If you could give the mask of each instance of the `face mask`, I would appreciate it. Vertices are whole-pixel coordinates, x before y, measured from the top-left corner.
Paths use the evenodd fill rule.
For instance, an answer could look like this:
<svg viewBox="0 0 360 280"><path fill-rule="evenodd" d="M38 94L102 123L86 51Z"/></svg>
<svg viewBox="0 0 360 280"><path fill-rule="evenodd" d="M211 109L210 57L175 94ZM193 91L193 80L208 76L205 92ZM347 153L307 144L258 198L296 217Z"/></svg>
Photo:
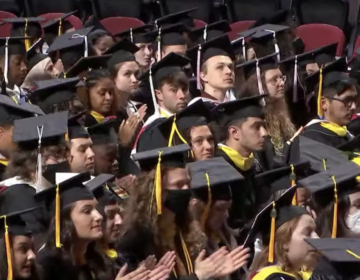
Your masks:
<svg viewBox="0 0 360 280"><path fill-rule="evenodd" d="M164 203L165 207L166 207L178 216L184 215L187 211L187 210L191 195L191 193L189 189L185 190L166 190L166 198Z"/></svg>
<svg viewBox="0 0 360 280"><path fill-rule="evenodd" d="M55 179L56 173L62 173L71 172L71 169L69 164L67 160L64 161L60 163L47 165L45 166L45 170L42 174L44 178L48 181L53 184L56 184L56 180Z"/></svg>
<svg viewBox="0 0 360 280"><path fill-rule="evenodd" d="M358 234L359 232L360 234L360 210L357 211L357 212L351 215L347 215L345 220L346 224L351 230L353 232Z"/></svg>

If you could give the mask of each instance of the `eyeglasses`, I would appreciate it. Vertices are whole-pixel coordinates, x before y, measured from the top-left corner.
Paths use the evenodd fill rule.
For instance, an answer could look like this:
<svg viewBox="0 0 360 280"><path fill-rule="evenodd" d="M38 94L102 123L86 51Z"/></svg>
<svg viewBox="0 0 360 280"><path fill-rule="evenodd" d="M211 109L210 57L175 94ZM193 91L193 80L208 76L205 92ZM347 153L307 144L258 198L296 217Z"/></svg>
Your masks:
<svg viewBox="0 0 360 280"><path fill-rule="evenodd" d="M284 75L282 76L276 76L271 79L268 81L267 82L275 86L279 81L281 81L285 83L286 82L286 78L288 78Z"/></svg>
<svg viewBox="0 0 360 280"><path fill-rule="evenodd" d="M338 101L342 103L347 107L350 108L354 103L356 107L358 105L358 101L356 97L347 97L343 99L332 97L324 97L331 100L333 100Z"/></svg>

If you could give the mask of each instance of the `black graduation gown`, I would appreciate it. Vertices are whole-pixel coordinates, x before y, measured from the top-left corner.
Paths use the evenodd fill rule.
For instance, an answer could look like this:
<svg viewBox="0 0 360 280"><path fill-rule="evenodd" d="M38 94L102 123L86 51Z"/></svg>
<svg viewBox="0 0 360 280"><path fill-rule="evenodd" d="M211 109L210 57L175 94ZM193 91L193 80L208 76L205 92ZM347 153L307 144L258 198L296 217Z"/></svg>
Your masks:
<svg viewBox="0 0 360 280"><path fill-rule="evenodd" d="M319 123L315 123L304 128L304 129L301 134L301 135L324 144L335 148L344 144L348 142L351 138L349 134L345 136L340 136L338 135L334 132L322 126L320 122Z"/></svg>
<svg viewBox="0 0 360 280"><path fill-rule="evenodd" d="M254 153L256 159L259 166L260 167L256 169L257 173L261 173L267 171L285 166L285 164L282 157L277 155L275 152L275 150L270 138L269 136L265 141L264 150L259 152Z"/></svg>
<svg viewBox="0 0 360 280"><path fill-rule="evenodd" d="M45 247L39 251L37 255L37 260L38 264L42 267L42 280L79 280L81 274L84 275L81 280L96 280L97 278L93 276L90 270L86 265L80 266L76 266L72 264L70 260L64 260L61 256L61 251L58 252Z"/></svg>
<svg viewBox="0 0 360 280"><path fill-rule="evenodd" d="M89 113L86 113L84 117L84 126L86 127L90 127L97 124L98 123L94 117Z"/></svg>
<svg viewBox="0 0 360 280"><path fill-rule="evenodd" d="M0 180L4 180L4 176L5 172L7 166L3 163L0 161Z"/></svg>

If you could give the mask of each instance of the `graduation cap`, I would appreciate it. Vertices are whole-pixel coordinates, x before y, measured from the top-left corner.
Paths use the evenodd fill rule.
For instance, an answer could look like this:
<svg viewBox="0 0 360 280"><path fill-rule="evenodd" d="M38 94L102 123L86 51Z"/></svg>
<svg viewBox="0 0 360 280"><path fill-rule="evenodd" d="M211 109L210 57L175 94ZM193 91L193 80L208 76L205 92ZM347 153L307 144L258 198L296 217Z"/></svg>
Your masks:
<svg viewBox="0 0 360 280"><path fill-rule="evenodd" d="M86 112L87 111L82 111L82 112L73 116L70 116L69 120L68 118L68 136L69 140L80 138L89 138L90 136L88 132L85 128L79 121L80 117L81 119Z"/></svg>
<svg viewBox="0 0 360 280"><path fill-rule="evenodd" d="M26 103L15 103L13 99L5 95L1 94L0 95L0 122L2 125L7 124L13 124L15 120L20 119L32 117L36 115L44 115L44 113L38 106ZM24 105L24 104L28 104L29 105Z"/></svg>
<svg viewBox="0 0 360 280"><path fill-rule="evenodd" d="M68 161L66 160L64 161L59 163L53 164L47 164L44 168L42 175L47 181L53 185L57 184L56 183L56 173L70 173L71 171L71 167Z"/></svg>
<svg viewBox="0 0 360 280"><path fill-rule="evenodd" d="M107 65L107 61L110 59L111 55L110 54L108 55L84 57L83 57L77 61L75 65L72 66L69 70L64 73L65 77L68 78L79 76L81 73L94 69L106 69Z"/></svg>
<svg viewBox="0 0 360 280"><path fill-rule="evenodd" d="M186 168L186 162L187 154L190 150L190 146L186 144L170 147L166 147L158 149L146 151L138 153L132 155L133 160L138 162L142 172L148 172L154 169L156 170L155 175L155 179L154 190L156 199L157 207L157 213L158 215L162 213L161 207L162 203L161 196L162 189L161 184L161 171L163 167L172 168Z"/></svg>
<svg viewBox="0 0 360 280"><path fill-rule="evenodd" d="M195 197L201 199L206 205L201 218L201 224L204 230L206 221L207 220L212 203L217 200L231 200L232 196L231 183L238 183L244 179L244 177L222 157L216 157L208 160L192 162L188 164L189 171L191 175L191 188ZM240 187L237 184L236 187Z"/></svg>
<svg viewBox="0 0 360 280"><path fill-rule="evenodd" d="M31 100L35 101L36 99L37 104L44 110L50 106L72 100L76 94L76 86L80 80L77 76L76 78L62 79L52 79L44 84L39 84L40 86L33 91Z"/></svg>
<svg viewBox="0 0 360 280"><path fill-rule="evenodd" d="M41 52L41 47L43 43L43 39L41 38L35 42L27 52L26 54L27 58L27 62L28 70L29 71L41 61L46 58L49 57Z"/></svg>
<svg viewBox="0 0 360 280"><path fill-rule="evenodd" d="M272 193L282 190L286 190L292 187L296 186L296 182L302 177L306 176L307 172L310 168L310 163L307 161L296 164L291 164L290 166L282 167L264 172L255 176L255 181L257 185L262 186L270 185ZM298 204L296 192L292 201L292 205L296 205Z"/></svg>
<svg viewBox="0 0 360 280"><path fill-rule="evenodd" d="M315 62L319 65L321 65L332 62L335 60L337 49L338 44L337 42L314 50L313 49L314 58L314 62Z"/></svg>
<svg viewBox="0 0 360 280"><path fill-rule="evenodd" d="M155 91L161 83L166 77L169 77L178 72L183 72L183 67L190 63L190 59L184 56L174 53L170 53L162 59L155 63L150 65L148 70L141 75L140 80L142 80L148 76L149 78L150 88L152 96L153 105L157 114L159 113L158 105L156 100Z"/></svg>
<svg viewBox="0 0 360 280"><path fill-rule="evenodd" d="M125 38L135 44L147 43L151 43L153 42L155 38L154 36L150 36L151 33L149 33L153 27L153 25L151 24L147 24L145 25L128 29L129 30L122 31L114 35L114 36L118 36L122 38Z"/></svg>
<svg viewBox="0 0 360 280"><path fill-rule="evenodd" d="M87 37L94 27L89 27L87 28L79 29L62 35L55 38L54 42L51 44L48 50L48 53L52 53L58 51L61 59L66 69L70 66L74 65L69 62L74 60L74 58L86 57L88 56L88 39Z"/></svg>
<svg viewBox="0 0 360 280"><path fill-rule="evenodd" d="M97 17L93 15L83 24L83 28L89 27L93 27L93 30L102 30L108 33L110 32L104 27L104 26L97 18Z"/></svg>
<svg viewBox="0 0 360 280"><path fill-rule="evenodd" d="M134 55L139 49L137 46L130 41L126 39L121 39L121 40L117 42L110 48L105 52L102 54L105 55L111 54L111 58L107 61L107 67L111 69L111 68L120 63L130 61L136 61Z"/></svg>
<svg viewBox="0 0 360 280"><path fill-rule="evenodd" d="M265 94L260 96L256 96L250 97L228 102L222 103L216 106L213 111L215 120L219 125L223 127L227 127L229 123L235 120L245 119L249 117L263 118L264 114L262 106L260 105L261 99L265 97Z"/></svg>
<svg viewBox="0 0 360 280"><path fill-rule="evenodd" d="M161 27L165 25L179 23L179 22L193 28L194 24L193 19L189 14L197 10L199 8L195 7L197 8L192 8L164 16L158 19L154 22L157 28Z"/></svg>
<svg viewBox="0 0 360 280"><path fill-rule="evenodd" d="M24 41L30 39L32 39L32 37L8 37L4 38L0 38L0 52L2 56L3 54L5 58L4 61L4 77L6 84L8 83L9 59L11 55L21 55L25 57L26 55L26 49Z"/></svg>
<svg viewBox="0 0 360 280"><path fill-rule="evenodd" d="M295 206L291 205L294 195L296 191L296 187L292 187L286 191L278 198L270 203L259 212L256 216L252 224L248 235L244 243L245 248L251 240L259 233L261 233L263 238L263 243L269 245L269 251L268 262L273 264L274 260L274 249L275 237L277 229L287 222L302 215L310 215L304 207Z"/></svg>
<svg viewBox="0 0 360 280"><path fill-rule="evenodd" d="M51 45L56 37L61 35L65 33L66 30L73 28L72 24L66 19L77 12L77 10L71 12L62 14L60 17L52 19L48 21L41 26L44 31L44 38L45 42L49 45Z"/></svg>
<svg viewBox="0 0 360 280"><path fill-rule="evenodd" d="M91 179L89 172L85 172L74 176L69 179L62 182L54 186L37 193L35 197L39 201L43 202L45 206L49 212L53 212L53 208L55 211L55 242L56 248L61 248L60 232L61 216L61 210L70 205L78 201L85 200L93 200L94 197L90 190L82 183Z"/></svg>
<svg viewBox="0 0 360 280"><path fill-rule="evenodd" d="M223 35L231 31L231 28L229 24L226 20L222 20L217 22L206 25L205 26L193 29L191 31L189 34L191 41L197 44L200 44L207 41Z"/></svg>
<svg viewBox="0 0 360 280"><path fill-rule="evenodd" d="M184 144L188 144L184 137L186 131L192 127L204 125L208 125L212 120L212 116L210 111L201 99L193 103L178 113L166 119L166 121L162 122L159 126L160 131L163 133L165 138L168 139L168 146L171 146L173 143L173 136L177 135Z"/></svg>
<svg viewBox="0 0 360 280"><path fill-rule="evenodd" d="M44 18L36 17L23 18L19 18L15 17L16 18L11 18L3 19L3 22L10 23L12 24L12 28L11 30L10 37L32 37L36 40L41 37L42 33L40 22L45 20ZM24 39L26 50L30 49L33 43L30 39Z"/></svg>
<svg viewBox="0 0 360 280"><path fill-rule="evenodd" d="M0 226L1 235L5 242L6 252L7 270L8 272L7 279L12 280L14 271L13 270L13 261L11 243L11 237L18 236L27 236L31 234L31 230L28 227L26 223L22 218L22 215L33 211L38 208L32 208L24 210L15 212L10 212L0 217L1 228Z"/></svg>
<svg viewBox="0 0 360 280"><path fill-rule="evenodd" d="M359 191L358 184L356 177L360 175L360 167L356 164L352 162L348 162L336 168L328 169L327 170L300 180L298 184L304 187L310 191L316 202L316 203L322 207L326 207L328 205L332 202L334 203L333 224L331 237L336 239L337 231L338 201L339 197L345 195L355 192Z"/></svg>
<svg viewBox="0 0 360 280"><path fill-rule="evenodd" d="M192 67L195 72L196 76L198 80L197 88L199 89L201 88L200 77L200 70L202 65L209 59L215 56L229 56L233 61L234 57L234 52L230 41L227 35L223 35L216 38L207 41L202 44L192 48L187 51L187 56L191 59L192 63Z"/></svg>
<svg viewBox="0 0 360 280"><path fill-rule="evenodd" d="M100 123L99 123L87 128L88 133L89 133L94 145L102 145L118 143L117 138L118 137L113 126L115 122L116 124L116 119L110 119Z"/></svg>
<svg viewBox="0 0 360 280"><path fill-rule="evenodd" d="M337 94L343 93L341 92L348 86L356 85L356 81L351 78L346 74L347 70L347 66L346 57L344 56L322 68L318 71L309 76L305 79L307 90L310 92L314 90L318 87L317 98L317 113L320 118L324 116L321 107L321 103L322 93L323 89L327 88L331 88L335 83L341 81L345 87L337 88L336 86Z"/></svg>

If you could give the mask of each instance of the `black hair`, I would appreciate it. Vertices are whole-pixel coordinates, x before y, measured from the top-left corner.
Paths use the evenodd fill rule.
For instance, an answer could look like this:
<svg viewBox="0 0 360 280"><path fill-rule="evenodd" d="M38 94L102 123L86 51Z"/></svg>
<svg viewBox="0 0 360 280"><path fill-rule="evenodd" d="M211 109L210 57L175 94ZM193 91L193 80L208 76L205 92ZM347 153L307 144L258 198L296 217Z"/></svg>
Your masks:
<svg viewBox="0 0 360 280"><path fill-rule="evenodd" d="M90 33L88 36L90 55L96 55L94 48L94 47L97 43L100 38L107 36L113 37L110 33L106 31L101 29L97 29Z"/></svg>

